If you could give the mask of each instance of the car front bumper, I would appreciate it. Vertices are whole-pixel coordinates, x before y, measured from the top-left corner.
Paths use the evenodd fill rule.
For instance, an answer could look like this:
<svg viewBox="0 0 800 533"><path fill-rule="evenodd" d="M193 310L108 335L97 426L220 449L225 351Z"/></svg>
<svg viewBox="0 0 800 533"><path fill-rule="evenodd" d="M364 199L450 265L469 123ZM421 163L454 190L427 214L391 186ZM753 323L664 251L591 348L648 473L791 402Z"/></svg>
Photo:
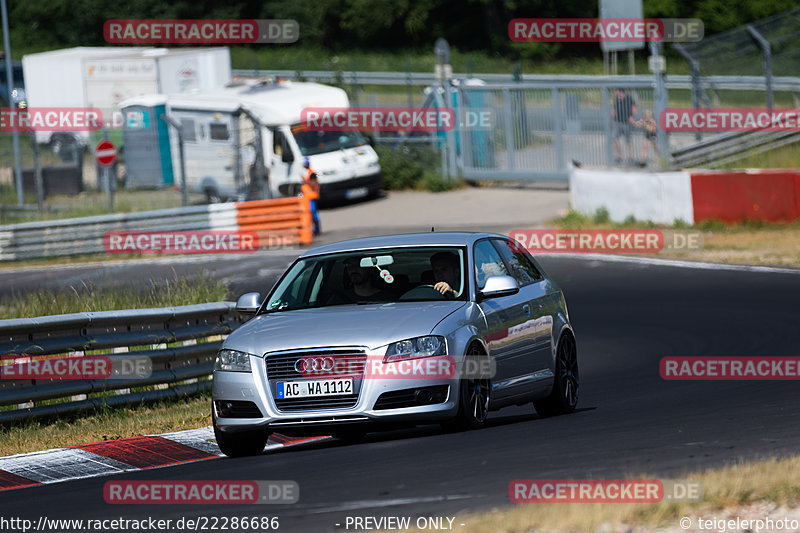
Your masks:
<svg viewBox="0 0 800 533"><path fill-rule="evenodd" d="M282 411L278 409L266 376L266 364L255 364L252 372L237 372L215 371L212 392L214 415L216 427L225 432L245 431L260 427L276 431L301 429L308 434L322 434L331 428L366 424L384 425L440 422L450 420L457 414L458 404L457 399L458 379L434 378L364 378L356 402L353 407ZM217 401L228 402L251 402L258 410L251 407L244 417L241 412L234 416L224 416L217 407ZM432 392L436 403L403 402L402 397L408 397L414 391L422 389ZM390 405L384 400L378 405L379 399L388 392L402 399ZM265 360L253 356L254 362Z"/></svg>

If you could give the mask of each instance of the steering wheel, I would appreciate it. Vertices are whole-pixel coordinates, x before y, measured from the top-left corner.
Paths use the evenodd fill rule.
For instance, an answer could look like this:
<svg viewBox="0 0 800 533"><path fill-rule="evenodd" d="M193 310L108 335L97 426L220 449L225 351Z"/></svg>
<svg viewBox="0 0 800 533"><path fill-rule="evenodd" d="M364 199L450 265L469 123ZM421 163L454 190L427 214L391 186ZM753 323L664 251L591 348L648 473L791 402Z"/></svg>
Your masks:
<svg viewBox="0 0 800 533"><path fill-rule="evenodd" d="M423 284L425 285L420 285L411 289L399 297L399 301L410 299L421 298L430 299L430 291L439 297L433 299L439 300L443 300L447 298L437 290L430 284ZM420 296L416 296L418 292Z"/></svg>

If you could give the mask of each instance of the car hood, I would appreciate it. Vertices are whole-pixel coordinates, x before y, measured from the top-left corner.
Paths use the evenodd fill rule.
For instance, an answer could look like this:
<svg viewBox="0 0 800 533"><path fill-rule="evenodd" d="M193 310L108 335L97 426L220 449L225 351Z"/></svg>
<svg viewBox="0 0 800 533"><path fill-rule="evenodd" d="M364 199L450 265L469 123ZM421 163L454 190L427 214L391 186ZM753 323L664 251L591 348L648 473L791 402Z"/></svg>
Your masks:
<svg viewBox="0 0 800 533"><path fill-rule="evenodd" d="M437 301L433 302L398 302L382 304L345 305L271 313L256 316L229 336L225 343L225 348L259 355L273 351L338 346L365 346L372 349L400 340L429 334L440 321L468 303L463 301Z"/></svg>

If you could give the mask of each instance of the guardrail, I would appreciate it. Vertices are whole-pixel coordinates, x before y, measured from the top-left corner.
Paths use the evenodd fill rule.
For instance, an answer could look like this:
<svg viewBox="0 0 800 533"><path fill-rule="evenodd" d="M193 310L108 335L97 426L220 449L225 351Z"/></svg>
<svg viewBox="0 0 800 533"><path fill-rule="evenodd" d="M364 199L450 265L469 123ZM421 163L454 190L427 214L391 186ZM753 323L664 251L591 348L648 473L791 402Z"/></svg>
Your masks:
<svg viewBox="0 0 800 533"><path fill-rule="evenodd" d="M683 148L672 150L672 168L695 168L702 165L714 168L739 160L749 156L797 142L800 138L800 132L796 131L766 132L730 132L718 135Z"/></svg>
<svg viewBox="0 0 800 533"><path fill-rule="evenodd" d="M237 69L232 71L234 76L249 77L273 76L289 79L301 78L311 81L365 85L403 85L428 86L438 82L433 72L427 73L413 72L409 73L399 72L324 71L260 70ZM523 82L547 82L570 83L603 82L607 84L646 83L653 83L653 75L624 75L618 76L535 74L523 74L519 80ZM765 90L767 80L762 76L700 76L700 80L703 85L717 90ZM453 79L471 79L482 80L488 83L514 82L512 74L482 73L453 73ZM772 82L773 89L777 91L800 91L800 77L773 77ZM666 88L692 90L692 78L688 75L669 75L666 79Z"/></svg>
<svg viewBox="0 0 800 533"><path fill-rule="evenodd" d="M301 197L293 197L270 200L215 204L131 213L124 213L0 226L0 261L104 253L104 235L110 231L185 231L189 230L250 231L257 233L262 247L271 246L278 241L281 245L298 244L311 244L312 238L310 206L308 200Z"/></svg>
<svg viewBox="0 0 800 533"><path fill-rule="evenodd" d="M7 365L9 356L30 356L37 361L53 355L65 355L70 357L107 356L112 361L130 357L145 358L151 363L152 370L148 377L127 376L121 379L13 379L0 364L0 406L17 406L16 409L0 411L0 423L41 416L49 416L107 405L114 406L189 394L209 389L212 382L197 380L211 375L216 354L222 344L222 338L241 325L242 319L235 310L233 301L174 307L70 314L20 319L0 320L0 352ZM133 392L129 389L154 385L151 390ZM66 398L65 402L53 403L52 400Z"/></svg>

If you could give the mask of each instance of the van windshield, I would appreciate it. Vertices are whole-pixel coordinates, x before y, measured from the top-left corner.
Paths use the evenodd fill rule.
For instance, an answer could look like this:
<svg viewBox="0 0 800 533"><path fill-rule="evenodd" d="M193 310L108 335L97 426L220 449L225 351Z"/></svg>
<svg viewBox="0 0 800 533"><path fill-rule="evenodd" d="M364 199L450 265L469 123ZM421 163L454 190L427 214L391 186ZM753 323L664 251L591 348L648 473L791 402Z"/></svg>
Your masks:
<svg viewBox="0 0 800 533"><path fill-rule="evenodd" d="M291 129L300 150L303 156L309 156L333 151L361 146L368 144L362 135L356 131L313 131L305 129L301 126L296 126Z"/></svg>

